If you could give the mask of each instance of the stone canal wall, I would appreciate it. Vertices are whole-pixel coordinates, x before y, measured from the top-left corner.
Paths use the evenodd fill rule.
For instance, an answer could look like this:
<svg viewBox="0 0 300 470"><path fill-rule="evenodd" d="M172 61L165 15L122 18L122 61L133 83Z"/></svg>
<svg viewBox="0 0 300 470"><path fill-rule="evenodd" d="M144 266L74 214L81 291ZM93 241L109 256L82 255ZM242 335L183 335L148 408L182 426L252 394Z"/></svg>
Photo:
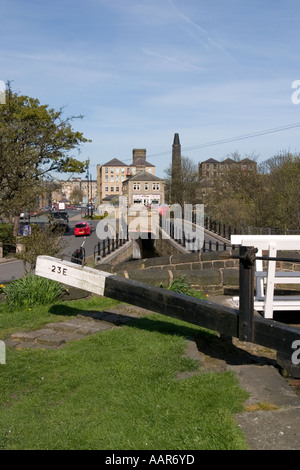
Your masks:
<svg viewBox="0 0 300 470"><path fill-rule="evenodd" d="M151 285L167 287L174 279L184 276L185 280L189 283L191 287L204 293L218 293L223 294L226 289L234 289L238 288L239 280L239 261L235 259L230 259L230 253L190 253L171 255L119 263L114 265L102 263L96 267L98 269L113 273L119 276L146 283Z"/></svg>

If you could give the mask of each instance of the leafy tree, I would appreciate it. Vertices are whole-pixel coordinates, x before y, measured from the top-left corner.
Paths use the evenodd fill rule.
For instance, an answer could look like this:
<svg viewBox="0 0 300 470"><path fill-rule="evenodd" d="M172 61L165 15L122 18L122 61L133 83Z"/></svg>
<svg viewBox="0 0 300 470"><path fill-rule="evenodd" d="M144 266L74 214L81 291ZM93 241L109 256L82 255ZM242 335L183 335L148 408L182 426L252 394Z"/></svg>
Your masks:
<svg viewBox="0 0 300 470"><path fill-rule="evenodd" d="M257 225L260 214L260 201L262 192L263 182L261 176L257 173L255 165L245 165L242 160L238 152L234 152L229 158L233 161L228 168L225 164L222 173L217 175L212 181L208 181L207 187L205 193L205 203L208 214L217 220L235 227L239 227L244 224L249 225ZM255 161L253 154L248 160ZM201 184L206 184L204 180Z"/></svg>
<svg viewBox="0 0 300 470"><path fill-rule="evenodd" d="M181 189L182 199L182 203L191 204L196 204L198 201L198 167L192 160L187 157L182 157L181 162L181 179L175 184L180 185ZM172 175L172 164L164 171L167 176L165 183L165 194L166 198L171 204L170 197L170 190Z"/></svg>
<svg viewBox="0 0 300 470"><path fill-rule="evenodd" d="M300 226L300 195L299 191L300 173L300 154L293 154L287 153L279 154L264 162L262 166L262 170L265 174L267 185L266 183L265 199L264 203L265 211L265 217L270 227L285 230L299 230Z"/></svg>
<svg viewBox="0 0 300 470"><path fill-rule="evenodd" d="M45 184L51 177L51 172L83 172L86 168L86 162L81 162L69 153L75 150L79 150L80 145L89 141L79 132L73 130L71 124L73 120L83 116L63 118L63 108L57 111L46 105L41 105L38 100L27 96L20 96L12 90L8 81L6 93L6 103L0 106L0 213L6 213L10 219L15 218L14 234L18 229L18 217L21 212L37 204L38 197L44 190Z"/></svg>
<svg viewBox="0 0 300 470"><path fill-rule="evenodd" d="M67 246L67 242L62 241L62 230L57 229L53 230L50 226L42 227L37 224L31 224L31 233L26 236L17 237L21 250L15 254L17 258L23 261L24 268L24 272L27 273L27 265L29 265L29 271L31 271L35 268L37 256L46 255L55 257L63 248Z"/></svg>
<svg viewBox="0 0 300 470"><path fill-rule="evenodd" d="M82 201L84 194L82 190L79 186L75 186L72 191L70 195L71 201L72 201L76 204L78 204Z"/></svg>
<svg viewBox="0 0 300 470"><path fill-rule="evenodd" d="M237 163L216 178L207 185L205 196L205 206L208 213L217 220L239 228L246 226L278 229L282 231L289 230L300 230L300 195L299 191L300 171L300 155L295 155L288 153L279 154L269 159L257 166L257 171L245 169L241 163L239 156L236 152L231 158Z"/></svg>

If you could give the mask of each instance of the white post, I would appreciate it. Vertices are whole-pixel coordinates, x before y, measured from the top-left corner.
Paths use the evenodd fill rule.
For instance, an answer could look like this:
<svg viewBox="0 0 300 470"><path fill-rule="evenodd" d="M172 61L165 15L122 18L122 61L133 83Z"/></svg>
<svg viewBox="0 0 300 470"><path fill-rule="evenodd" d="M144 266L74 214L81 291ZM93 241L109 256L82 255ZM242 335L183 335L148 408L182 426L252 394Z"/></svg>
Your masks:
<svg viewBox="0 0 300 470"><path fill-rule="evenodd" d="M264 318L273 318L273 309L274 287L275 275L276 265L276 261L268 261L267 270L267 277L266 292L265 299ZM269 252L267 256L275 258L277 252L276 243L271 243L269 246Z"/></svg>

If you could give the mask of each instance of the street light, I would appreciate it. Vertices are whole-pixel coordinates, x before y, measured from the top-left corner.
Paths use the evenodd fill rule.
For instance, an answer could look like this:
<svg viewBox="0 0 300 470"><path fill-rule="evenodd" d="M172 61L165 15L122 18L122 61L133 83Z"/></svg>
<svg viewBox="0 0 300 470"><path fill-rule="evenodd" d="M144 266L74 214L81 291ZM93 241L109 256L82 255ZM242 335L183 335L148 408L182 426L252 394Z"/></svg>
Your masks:
<svg viewBox="0 0 300 470"><path fill-rule="evenodd" d="M91 206L91 218L93 218L93 204L92 200L93 202L92 193L92 176L90 173L90 181L91 187L90 191L91 197L90 196Z"/></svg>
<svg viewBox="0 0 300 470"><path fill-rule="evenodd" d="M88 198L87 197L88 201L87 207L88 211L88 218L89 216L89 170L87 167L87 174L86 176L87 182Z"/></svg>

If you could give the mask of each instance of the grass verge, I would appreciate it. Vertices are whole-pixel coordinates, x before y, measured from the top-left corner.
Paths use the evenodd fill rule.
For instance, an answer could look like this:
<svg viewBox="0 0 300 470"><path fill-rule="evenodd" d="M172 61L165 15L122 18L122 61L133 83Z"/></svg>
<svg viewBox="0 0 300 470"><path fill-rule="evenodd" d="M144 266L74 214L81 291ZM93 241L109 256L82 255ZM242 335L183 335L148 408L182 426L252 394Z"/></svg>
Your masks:
<svg viewBox="0 0 300 470"><path fill-rule="evenodd" d="M37 350L13 350L8 347L6 365L0 365L0 448L4 450L68 450L93 449L116 450L213 450L222 449L231 450L246 449L244 438L234 419L234 414L242 410L248 394L239 387L236 377L230 373L201 373L184 380L176 380L177 373L198 368L196 362L183 356L186 345L186 337L211 334L198 327L159 315L151 315L120 328L102 332L78 341L69 343L66 347L55 351ZM102 309L117 304L113 301L94 297L87 300L59 303L51 307L34 307L30 313L34 321L30 322L27 314L20 312L8 313L0 310L1 329L19 329L30 324L38 326L54 318L63 319L70 315L74 316L82 310ZM5 325L10 317L10 326Z"/></svg>

